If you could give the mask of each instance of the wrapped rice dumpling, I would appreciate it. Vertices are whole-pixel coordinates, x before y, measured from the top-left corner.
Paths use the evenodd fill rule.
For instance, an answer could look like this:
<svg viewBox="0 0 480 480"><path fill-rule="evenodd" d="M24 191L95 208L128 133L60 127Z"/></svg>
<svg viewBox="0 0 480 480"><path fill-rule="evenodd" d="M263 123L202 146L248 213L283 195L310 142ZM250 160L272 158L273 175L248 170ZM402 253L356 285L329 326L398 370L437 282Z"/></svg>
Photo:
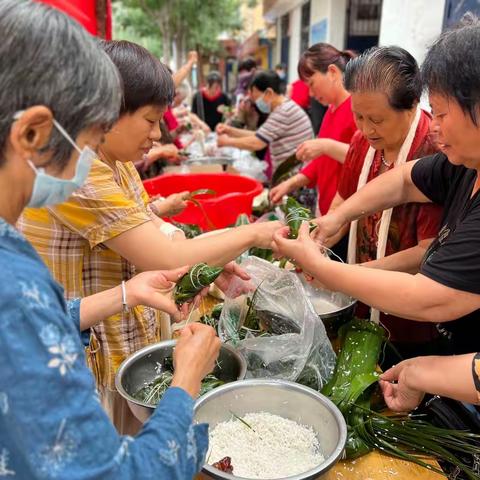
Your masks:
<svg viewBox="0 0 480 480"><path fill-rule="evenodd" d="M284 207L285 219L287 224L290 229L289 238L294 239L298 238L298 233L301 225L303 221L310 221L311 217L310 212L308 208L304 207L299 203L292 197L288 197L287 201ZM311 223L310 230L312 230L316 227Z"/></svg>
<svg viewBox="0 0 480 480"><path fill-rule="evenodd" d="M218 276L222 273L224 267L211 267L204 263L200 263L195 265L180 279L175 288L174 295L175 301L179 306L195 297L202 289L208 286L216 280Z"/></svg>

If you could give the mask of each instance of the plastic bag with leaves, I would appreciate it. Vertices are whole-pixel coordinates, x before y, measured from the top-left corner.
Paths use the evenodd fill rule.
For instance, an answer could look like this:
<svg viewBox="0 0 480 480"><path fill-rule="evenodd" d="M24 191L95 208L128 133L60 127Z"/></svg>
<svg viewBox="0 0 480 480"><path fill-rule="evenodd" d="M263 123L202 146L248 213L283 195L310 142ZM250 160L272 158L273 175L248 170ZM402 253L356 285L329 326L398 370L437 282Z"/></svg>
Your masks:
<svg viewBox="0 0 480 480"><path fill-rule="evenodd" d="M335 362L335 355L323 327L323 336L316 333L316 325L318 318L297 276L293 273L283 270L272 264L256 257L250 257L242 263L242 267L248 272L255 290L248 294L235 298L230 298L228 292L219 322L218 331L220 338L234 346L243 354L247 362L247 377L264 378L276 378L295 381L304 369L310 356L314 340L320 344L314 347L317 352L321 352L321 357L315 356L316 371L319 375L318 382L322 384L330 378Z"/></svg>

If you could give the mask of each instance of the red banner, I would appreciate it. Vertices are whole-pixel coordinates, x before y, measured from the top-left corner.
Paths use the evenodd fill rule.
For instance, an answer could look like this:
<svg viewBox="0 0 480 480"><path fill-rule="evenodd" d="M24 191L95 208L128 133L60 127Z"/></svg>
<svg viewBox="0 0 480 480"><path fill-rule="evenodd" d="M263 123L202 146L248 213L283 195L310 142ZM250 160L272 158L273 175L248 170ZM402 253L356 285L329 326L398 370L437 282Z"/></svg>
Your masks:
<svg viewBox="0 0 480 480"><path fill-rule="evenodd" d="M50 5L61 10L76 20L81 24L93 35L105 36L106 39L111 39L112 30L111 11L111 0L107 0L105 3L106 12L101 12L103 17L100 21L105 21L105 25L99 25L99 20L97 17L97 0L36 0Z"/></svg>

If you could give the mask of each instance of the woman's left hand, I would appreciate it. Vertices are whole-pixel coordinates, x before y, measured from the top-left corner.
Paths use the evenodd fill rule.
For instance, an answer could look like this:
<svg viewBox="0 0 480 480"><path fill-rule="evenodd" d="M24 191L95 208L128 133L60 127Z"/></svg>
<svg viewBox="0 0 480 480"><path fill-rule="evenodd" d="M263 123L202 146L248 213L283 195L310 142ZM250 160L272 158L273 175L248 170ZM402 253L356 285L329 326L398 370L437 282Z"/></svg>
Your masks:
<svg viewBox="0 0 480 480"><path fill-rule="evenodd" d="M307 162L312 160L324 154L324 143L322 139L312 139L304 142L297 148L296 155L299 160L303 162Z"/></svg>
<svg viewBox="0 0 480 480"><path fill-rule="evenodd" d="M247 272L236 263L232 261L226 264L222 273L214 283L223 293L228 290L233 280L238 279L242 280L242 282L238 282L238 288L235 288L235 291L229 291L229 296L235 297L248 292L255 288L249 281L251 277Z"/></svg>
<svg viewBox="0 0 480 480"><path fill-rule="evenodd" d="M385 402L390 409L397 412L408 412L414 409L420 404L424 397L425 393L412 387L408 377L412 375L412 370L415 369L415 363L416 359L410 359L401 362L388 370L381 375L379 383L383 392Z"/></svg>
<svg viewBox="0 0 480 480"><path fill-rule="evenodd" d="M308 266L313 257L323 258L318 245L315 242L310 235L310 227L309 222L303 221L299 231L298 238L294 240L288 239L289 229L288 227L284 227L276 232L273 237L273 250L275 254L292 260L297 266L301 267L304 271L308 272Z"/></svg>

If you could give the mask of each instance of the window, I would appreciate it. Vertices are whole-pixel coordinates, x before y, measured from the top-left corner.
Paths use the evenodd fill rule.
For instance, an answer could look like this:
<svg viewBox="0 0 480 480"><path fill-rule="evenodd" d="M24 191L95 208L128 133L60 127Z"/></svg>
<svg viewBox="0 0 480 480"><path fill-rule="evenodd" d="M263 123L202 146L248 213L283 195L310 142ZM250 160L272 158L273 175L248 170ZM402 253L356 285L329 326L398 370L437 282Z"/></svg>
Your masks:
<svg viewBox="0 0 480 480"><path fill-rule="evenodd" d="M300 54L304 52L308 48L310 40L310 20L311 2L310 0L302 5L301 14L301 31L300 36L301 34L300 45Z"/></svg>

